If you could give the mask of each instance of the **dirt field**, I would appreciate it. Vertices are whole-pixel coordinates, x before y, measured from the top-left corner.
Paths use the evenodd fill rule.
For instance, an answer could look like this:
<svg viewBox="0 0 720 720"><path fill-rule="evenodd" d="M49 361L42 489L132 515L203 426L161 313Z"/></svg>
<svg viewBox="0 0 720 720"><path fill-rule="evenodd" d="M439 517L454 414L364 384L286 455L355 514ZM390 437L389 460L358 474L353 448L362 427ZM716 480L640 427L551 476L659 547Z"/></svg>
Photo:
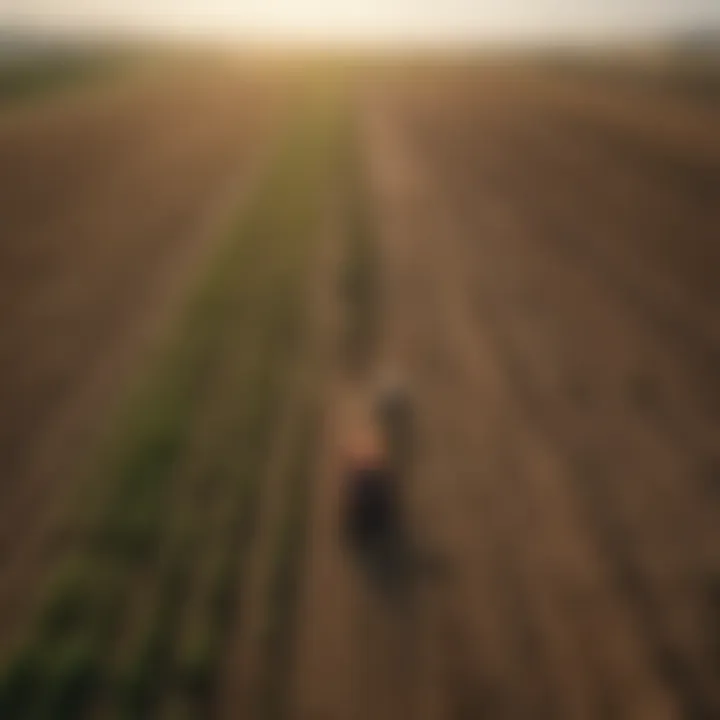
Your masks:
<svg viewBox="0 0 720 720"><path fill-rule="evenodd" d="M2 244L0 456L5 501L0 512L0 646L8 660L0 679L1 717L393 718L560 718L720 718L720 243L720 134L716 109L673 91L634 94L624 83L592 82L544 68L448 66L359 72L342 93L321 73L291 76L309 100L283 114L277 85L201 72L89 91L39 112L36 106L0 118L0 208L12 231ZM414 433L404 480L407 524L390 577L379 578L349 555L340 542L341 450L347 417L376 369L396 367L411 390ZM135 375L146 379L136 405L117 421L117 399ZM91 457L100 466L90 502L73 490ZM167 338L170 350L143 371L142 359ZM106 434L114 451L98 460L94 449ZM229 232L226 254L209 258Z"/></svg>
<svg viewBox="0 0 720 720"><path fill-rule="evenodd" d="M4 569L0 581L0 627L14 623L14 608L27 606L26 584L47 539L46 529L69 491L68 479L79 472L78 461L108 425L118 398L139 360L150 352L198 274L254 173L276 115L277 94L270 83L214 66L208 72L201 66L137 76L28 108L9 109L0 116L0 206L2 210L0 305L0 461L3 501L0 505L0 552Z"/></svg>

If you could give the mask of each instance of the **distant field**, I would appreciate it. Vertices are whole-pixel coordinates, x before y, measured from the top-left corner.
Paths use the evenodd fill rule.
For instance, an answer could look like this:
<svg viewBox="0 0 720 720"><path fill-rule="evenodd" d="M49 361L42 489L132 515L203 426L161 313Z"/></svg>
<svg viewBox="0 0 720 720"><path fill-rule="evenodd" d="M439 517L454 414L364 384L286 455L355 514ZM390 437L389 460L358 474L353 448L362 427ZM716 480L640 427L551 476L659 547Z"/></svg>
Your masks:
<svg viewBox="0 0 720 720"><path fill-rule="evenodd" d="M720 99L720 59L678 54L676 59L670 51L664 54L660 51L647 58L627 59L609 57L559 58L549 64L555 69L562 69L571 74L587 77L592 81L603 81L617 84L628 89L643 92L653 92L660 95L675 94L690 101L702 102L716 107Z"/></svg>
<svg viewBox="0 0 720 720"><path fill-rule="evenodd" d="M56 53L50 52L37 57L3 58L0 54L0 110L4 106L91 82L100 82L130 63L130 59L110 52L104 53Z"/></svg>
<svg viewBox="0 0 720 720"><path fill-rule="evenodd" d="M720 716L720 455L720 245L720 139L715 108L673 83L634 93L634 80L519 63L442 64L234 62L205 60L114 85L100 81L68 105L58 96L0 121L0 471L0 718L9 718L568 718L709 718ZM373 372L390 363L406 378L414 401L414 435L406 486L407 531L390 581L380 585L340 544L343 431Z"/></svg>

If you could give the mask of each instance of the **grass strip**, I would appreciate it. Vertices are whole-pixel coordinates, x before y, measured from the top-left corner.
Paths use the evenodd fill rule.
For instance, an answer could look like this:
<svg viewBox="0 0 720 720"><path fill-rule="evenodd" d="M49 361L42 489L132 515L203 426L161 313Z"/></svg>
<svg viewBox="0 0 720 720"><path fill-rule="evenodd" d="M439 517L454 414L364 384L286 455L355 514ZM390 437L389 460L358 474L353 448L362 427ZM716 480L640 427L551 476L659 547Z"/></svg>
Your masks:
<svg viewBox="0 0 720 720"><path fill-rule="evenodd" d="M52 93L56 93L74 87L111 78L123 68L130 65L130 59L117 53L92 53L76 51L51 52L41 57L10 59L0 63L0 109L9 105L27 101Z"/></svg>
<svg viewBox="0 0 720 720"><path fill-rule="evenodd" d="M358 140L359 130L356 125L358 120L348 114L345 120L343 147L341 151L343 155L345 228L347 244L342 280L342 287L345 300L345 342L346 356L349 369L359 373L366 371L375 353L379 324L380 300L380 284L378 246L371 208L371 200L361 144Z"/></svg>
<svg viewBox="0 0 720 720"><path fill-rule="evenodd" d="M267 619L262 638L263 672L257 692L254 718L276 720L286 716L295 644L297 615L307 552L309 511L311 504L311 475L317 447L317 412L310 405L302 419L289 471L284 512L273 556L273 570L266 601Z"/></svg>
<svg viewBox="0 0 720 720"><path fill-rule="evenodd" d="M254 690L252 716L261 720L280 720L289 714L289 703L296 643L299 606L308 550L310 514L320 414L317 398L310 395L305 397L286 475L283 513L271 560L272 566L265 604L266 618L261 640L261 668L258 685ZM367 205L368 199L362 173L355 129L348 112L349 103L341 104L335 141L335 169L342 183L348 250L341 278L346 304L346 347L351 368L361 370L370 359L374 350L378 306L377 302L378 262ZM309 377L311 393L322 379L314 369Z"/></svg>

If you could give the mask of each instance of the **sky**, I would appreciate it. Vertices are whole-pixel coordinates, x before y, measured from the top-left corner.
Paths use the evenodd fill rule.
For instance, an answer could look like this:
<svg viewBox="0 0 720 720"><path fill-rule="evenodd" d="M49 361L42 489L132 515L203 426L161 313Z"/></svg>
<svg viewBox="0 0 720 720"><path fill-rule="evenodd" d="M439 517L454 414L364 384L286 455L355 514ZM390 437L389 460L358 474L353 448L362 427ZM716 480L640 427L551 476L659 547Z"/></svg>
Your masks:
<svg viewBox="0 0 720 720"><path fill-rule="evenodd" d="M677 28L720 26L720 0L146 0L0 0L0 26L14 24L48 27L85 28L146 28L184 32L200 30L225 34L270 34L283 36L346 38L470 39L584 34L589 35L623 34Z"/></svg>

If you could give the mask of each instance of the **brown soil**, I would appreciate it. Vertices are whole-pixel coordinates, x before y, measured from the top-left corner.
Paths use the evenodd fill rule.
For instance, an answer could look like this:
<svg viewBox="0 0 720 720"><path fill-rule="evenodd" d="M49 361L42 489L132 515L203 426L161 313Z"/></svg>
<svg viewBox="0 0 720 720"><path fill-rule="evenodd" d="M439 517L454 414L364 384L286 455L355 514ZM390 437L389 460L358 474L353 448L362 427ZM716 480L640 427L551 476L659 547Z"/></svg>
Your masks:
<svg viewBox="0 0 720 720"><path fill-rule="evenodd" d="M358 106L361 148L369 169L370 217L379 273L378 343L371 367L393 366L407 380L414 408L413 453L405 496L407 523L388 584L350 555L340 541L341 456L344 432L365 385L348 371L343 345L345 314L340 289L350 219L342 207L333 219L311 285L307 352L298 358L268 475L261 489L258 522L218 684L217 713L228 717L263 716L256 694L274 668L263 647L267 594L284 503L289 448L297 438L308 381L324 405L293 648L289 703L280 714L305 720L543 718L697 719L720 717L720 454L720 294L717 286L720 166L720 143L714 111L675 94L629 94L626 88L516 68L442 69L371 75ZM65 479L113 408L113 400L187 284L213 224L252 158L247 138L261 137L270 100L256 87L193 76L84 96L39 115L0 122L0 201L13 229L2 249L0 376L0 461L3 472L0 596L0 632L11 625L42 566L54 508L68 493ZM187 453L199 459L185 471L199 487L208 435ZM223 399L215 386L204 432L212 435L212 407Z"/></svg>
<svg viewBox="0 0 720 720"><path fill-rule="evenodd" d="M373 586L335 544L339 475L332 459L340 420L332 421L318 484L306 612L297 665L299 718L649 718L711 717L719 712L716 586L720 559L715 470L720 427L717 378L720 314L716 282L720 136L713 118L670 99L638 100L513 70L473 82L463 77L392 81L366 102L364 143L370 160L381 256L383 340L376 360L404 370L416 401L415 471L408 500L411 520L401 594L390 594ZM668 108L659 126L652 121L659 106ZM342 405L337 392L331 418Z"/></svg>
<svg viewBox="0 0 720 720"><path fill-rule="evenodd" d="M208 67L181 75L170 70L82 93L5 114L0 123L0 204L3 218L0 295L0 460L3 500L0 512L0 551L4 568L0 582L0 611L3 627L12 627L28 606L35 577L58 549L50 532L88 457L84 450L96 444L139 360L152 349L234 212L252 174L274 101L269 88L228 69Z"/></svg>

